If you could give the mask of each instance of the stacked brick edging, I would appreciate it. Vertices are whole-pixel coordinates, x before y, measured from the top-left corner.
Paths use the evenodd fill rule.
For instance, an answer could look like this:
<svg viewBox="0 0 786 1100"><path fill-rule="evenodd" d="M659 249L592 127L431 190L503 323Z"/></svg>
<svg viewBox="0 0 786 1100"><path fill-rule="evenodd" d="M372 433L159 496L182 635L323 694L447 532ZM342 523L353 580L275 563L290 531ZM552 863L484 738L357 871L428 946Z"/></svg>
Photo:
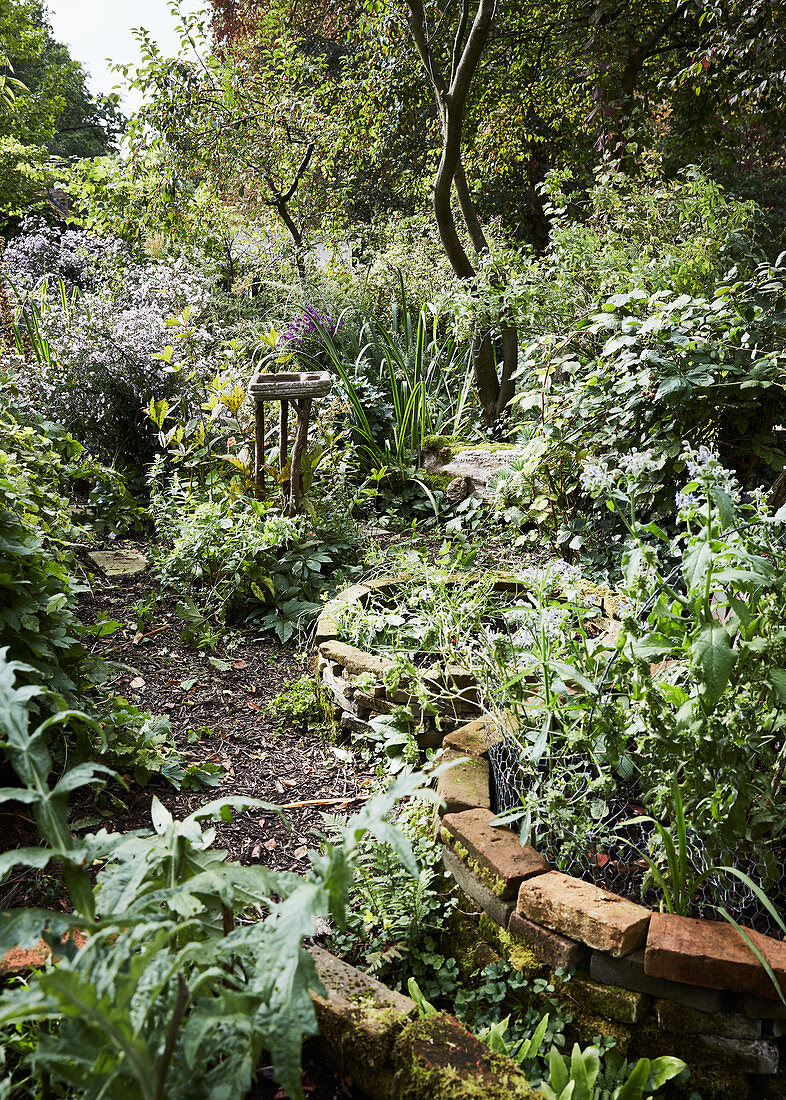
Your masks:
<svg viewBox="0 0 786 1100"><path fill-rule="evenodd" d="M423 727L422 747L443 746L442 760L454 765L439 775L438 790L444 803L440 830L445 868L485 917L492 941L515 963L522 953L548 969L576 971L565 991L569 1006L584 1009L592 1034L606 1021L619 1046L653 1057L668 1051L691 1063L714 1063L747 1095L745 1074L786 1083L786 1010L762 966L730 924L659 914L593 885L553 870L541 855L522 843L512 830L492 826L488 734L470 673L455 665L435 674L433 686L456 696L453 706L438 705L440 731L430 710L423 712L413 694L387 689L383 677L393 662L338 641L337 615L345 603L367 603L375 592L395 589L405 578L393 575L351 586L326 606L317 622L318 674L343 730L368 733L370 719L406 704ZM785 991L786 987L786 943L751 932ZM516 581L500 579L500 586L516 588Z"/></svg>
<svg viewBox="0 0 786 1100"><path fill-rule="evenodd" d="M517 947L524 947L547 967L577 970L577 974L565 988L571 1000L593 1015L624 1025L634 1046L637 1030L666 1049L690 1062L724 1062L734 1073L783 1077L786 1067L786 1009L762 966L731 924L657 913L594 885L553 870L537 851L523 844L512 830L492 825L488 756L482 719L450 732L444 739L444 757L462 762L439 774L437 787L444 803L439 831L445 867L463 891L501 931L513 966ZM786 943L752 932L750 936L767 959L782 988L786 990Z"/></svg>

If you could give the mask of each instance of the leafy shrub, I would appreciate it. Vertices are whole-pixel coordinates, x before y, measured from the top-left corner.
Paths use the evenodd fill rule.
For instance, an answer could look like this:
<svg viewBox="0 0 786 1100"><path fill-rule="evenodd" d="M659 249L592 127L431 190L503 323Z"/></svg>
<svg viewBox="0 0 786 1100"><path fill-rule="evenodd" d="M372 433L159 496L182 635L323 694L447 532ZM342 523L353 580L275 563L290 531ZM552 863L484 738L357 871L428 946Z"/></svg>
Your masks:
<svg viewBox="0 0 786 1100"><path fill-rule="evenodd" d="M207 499L191 496L175 479L166 493L155 491L151 503L160 549L153 568L163 583L173 586L185 599L180 611L201 631L205 622L219 628L243 620L274 631L283 642L305 626L320 606L321 593L334 591L350 569L355 549L342 541L334 542L329 534L323 538L311 529L307 516L288 518L277 513L271 505L220 489Z"/></svg>
<svg viewBox="0 0 786 1100"><path fill-rule="evenodd" d="M60 449L70 449L71 443L47 434L48 425L24 425L4 399L0 412L0 431L4 440L0 453L0 635L12 658L25 664L40 683L44 682L63 698L72 699L78 683L100 675L97 663L88 659L80 640L85 632L74 614L73 554L68 544L73 532L67 501L63 494L66 464Z"/></svg>
<svg viewBox="0 0 786 1100"><path fill-rule="evenodd" d="M155 798L152 805L153 835L98 833L76 838L68 828L67 795L78 787L98 783L107 770L92 764L69 770L52 789L45 727L29 731L27 707L36 689L14 687L16 668L0 655L0 743L7 751L22 784L12 795L30 805L44 845L0 855L0 877L16 866L42 867L53 861L61 865L74 911L7 910L0 914L0 955L13 946L33 947L43 935L64 956L57 965L34 975L26 987L7 989L0 998L0 1028L25 1022L46 1023L25 1055L21 1072L59 1082L74 1096L121 1095L147 1100L245 1096L262 1049L270 1051L277 1078L290 1096L302 1100L300 1057L302 1037L317 1034L317 1023L309 989L325 993L303 941L315 934L317 918L330 917L340 928L345 922L347 896L359 845L368 833L393 846L412 875L417 872L410 845L386 820L399 798L415 794L423 777L408 776L371 802L312 858L312 870L304 877L226 862L225 854L212 848L215 832L201 822L229 818L233 810L272 807L251 798L226 798L202 807L182 821L175 821ZM77 929L88 937L81 950L64 937ZM100 864L95 886L86 867ZM236 912L253 917L235 925ZM69 720L62 713L49 722Z"/></svg>
<svg viewBox="0 0 786 1100"><path fill-rule="evenodd" d="M781 792L785 771L786 659L786 544L783 531L784 513L771 517L759 494L752 505L741 503L737 484L712 453L704 449L681 456L691 479L678 495L679 529L673 539L655 524L640 525L635 516L637 482L647 482L647 461L609 463L587 469L587 487L612 506L631 533L633 545L623 558L623 590L630 600L621 631L613 643L569 634L547 650L534 646L526 675L506 676L510 692L502 707L514 708L519 718L514 769L524 805L525 832L554 854L563 870L584 869L588 851L613 849L615 830L608 810L619 783L659 821L673 827L675 810L684 815L696 877L716 862L752 867L760 883L783 886L775 849L786 837L786 816ZM668 879L663 832L651 830L652 854ZM710 904L724 888L717 875L707 883ZM751 899L737 887L737 904L748 905ZM678 781L680 796L675 807L672 780Z"/></svg>
<svg viewBox="0 0 786 1100"><path fill-rule="evenodd" d="M168 318L188 310L196 317L207 303L208 291L203 279L187 271L183 261L134 263L125 246L112 239L100 240L82 232L69 234L65 274L60 252L40 229L32 230L5 254L5 272L17 297L17 339L21 348L29 344L36 358L37 374L33 384L38 398L58 421L104 459L140 465L151 460L155 441L144 413L152 396L174 398L178 391L178 376L171 368L185 358L196 373L207 374L212 334L193 325L189 342L173 346L173 359L161 359L168 336ZM180 398L188 406L187 388Z"/></svg>
<svg viewBox="0 0 786 1100"><path fill-rule="evenodd" d="M674 516L673 487L685 468L680 457L684 444L715 446L744 481L768 476L786 464L777 429L786 409L782 379L786 356L786 318L783 291L786 268L763 263L748 280L731 277L717 285L709 298L659 292L654 295L637 286L598 302L591 315L560 338L555 334L537 340L525 350L517 427L530 439L522 467L503 494L520 505L519 522L548 531L563 548L595 550L598 567L606 566L625 536L618 522L610 539L609 521L588 513L593 504L578 480L578 464L584 456L648 451L654 459L637 485L638 506L654 518Z"/></svg>
<svg viewBox="0 0 786 1100"><path fill-rule="evenodd" d="M26 424L15 409L8 385L0 393L0 560L0 640L9 659L18 662L21 674L32 685L46 684L48 696L36 695L36 704L56 709L89 692L89 708L101 720L79 728L75 748L80 758L100 758L134 771L137 781L144 783L156 772L177 786L214 783L217 768L211 765L189 766L177 752L168 719L152 718L114 697L100 698L95 690L107 680L112 667L106 660L91 655L85 644L97 632L106 632L107 624L86 628L75 615L75 597L81 588L75 578L76 562L69 543L80 534L72 523L66 491L85 477L111 495L113 532L138 519L139 512L119 476L91 459L85 460L83 447L58 426L37 418Z"/></svg>

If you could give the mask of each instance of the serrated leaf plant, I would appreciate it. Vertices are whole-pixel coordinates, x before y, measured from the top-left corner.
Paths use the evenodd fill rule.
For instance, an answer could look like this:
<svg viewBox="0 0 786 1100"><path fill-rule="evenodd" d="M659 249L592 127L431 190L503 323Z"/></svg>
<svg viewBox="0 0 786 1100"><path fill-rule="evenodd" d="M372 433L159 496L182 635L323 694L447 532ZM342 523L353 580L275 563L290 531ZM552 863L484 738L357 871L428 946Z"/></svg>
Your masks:
<svg viewBox="0 0 786 1100"><path fill-rule="evenodd" d="M320 853L312 853L312 870L304 877L233 863L213 845L216 831L207 823L253 807L276 811L275 807L245 797L217 799L178 822L155 798L151 806L153 832L99 833L76 838L68 826L67 795L78 786L97 781L108 770L91 764L69 771L51 787L46 734L52 723L70 720L65 712L29 732L28 708L36 688L15 686L19 666L0 653L0 727L3 742L23 786L0 791L0 800L28 803L38 824L43 846L8 852L0 859L0 875L16 866L41 867L53 860L61 864L74 911L67 913L25 909L0 912L0 956L12 947L31 948L44 938L58 959L33 975L26 987L7 989L0 997L0 1028L27 1022L38 1026L38 1039L21 1067L60 1083L75 1097L123 1096L133 1100L234 1100L247 1092L262 1051L269 1051L278 1082L294 1098L302 1098L300 1058L302 1039L318 1032L310 991L325 992L303 941L315 934L318 918L328 917L342 928L359 845L368 834L391 846L411 874L417 869L409 842L385 820L400 799L420 793L422 775L405 775L341 827Z"/></svg>

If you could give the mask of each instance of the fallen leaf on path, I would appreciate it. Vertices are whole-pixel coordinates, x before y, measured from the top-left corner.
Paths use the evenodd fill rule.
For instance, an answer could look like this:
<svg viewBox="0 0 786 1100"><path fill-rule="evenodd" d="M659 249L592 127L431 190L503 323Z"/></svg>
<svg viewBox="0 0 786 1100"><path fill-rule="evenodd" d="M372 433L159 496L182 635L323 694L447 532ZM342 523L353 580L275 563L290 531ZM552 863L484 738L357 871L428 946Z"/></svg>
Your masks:
<svg viewBox="0 0 786 1100"><path fill-rule="evenodd" d="M131 688L138 689L145 687L145 680L141 677L136 677L131 681L130 686Z"/></svg>
<svg viewBox="0 0 786 1100"><path fill-rule="evenodd" d="M295 850L293 854L295 859L301 859L305 857L308 852L308 847L302 846Z"/></svg>
<svg viewBox="0 0 786 1100"><path fill-rule="evenodd" d="M291 787L297 786L297 780L291 779L281 778L281 782L284 786Z"/></svg>
<svg viewBox="0 0 786 1100"><path fill-rule="evenodd" d="M277 841L272 838L264 843L264 848L269 851L274 850L277 846Z"/></svg>
<svg viewBox="0 0 786 1100"><path fill-rule="evenodd" d="M232 662L232 667L237 670L243 669L247 667L247 661L243 660L236 660Z"/></svg>

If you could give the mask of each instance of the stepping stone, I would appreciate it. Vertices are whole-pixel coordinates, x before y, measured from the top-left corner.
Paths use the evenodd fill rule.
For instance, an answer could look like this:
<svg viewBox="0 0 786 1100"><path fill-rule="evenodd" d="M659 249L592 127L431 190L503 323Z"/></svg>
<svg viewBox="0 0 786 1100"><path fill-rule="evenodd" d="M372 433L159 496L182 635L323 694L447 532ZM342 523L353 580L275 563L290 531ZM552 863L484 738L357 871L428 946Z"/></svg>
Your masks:
<svg viewBox="0 0 786 1100"><path fill-rule="evenodd" d="M89 556L96 566L104 572L108 577L123 576L132 576L144 572L148 566L148 559L140 552L133 550L115 549L117 550L91 552Z"/></svg>

